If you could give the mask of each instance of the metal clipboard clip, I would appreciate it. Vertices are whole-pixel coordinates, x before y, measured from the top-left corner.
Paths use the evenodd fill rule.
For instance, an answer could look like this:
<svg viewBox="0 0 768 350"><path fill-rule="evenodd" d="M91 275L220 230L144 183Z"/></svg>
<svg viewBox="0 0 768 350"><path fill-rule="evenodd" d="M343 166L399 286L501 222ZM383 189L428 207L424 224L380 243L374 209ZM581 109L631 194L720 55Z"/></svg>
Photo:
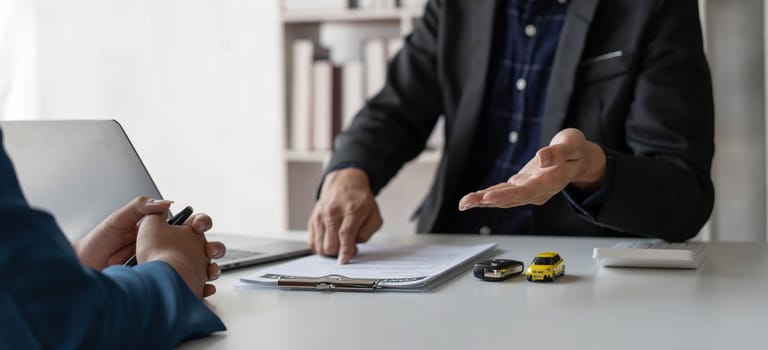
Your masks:
<svg viewBox="0 0 768 350"><path fill-rule="evenodd" d="M320 277L307 277L279 276L277 280L277 287L282 288L312 290L323 290L328 291L341 290L372 291L378 288L380 280L374 279L368 279L350 278L340 275L327 275Z"/></svg>

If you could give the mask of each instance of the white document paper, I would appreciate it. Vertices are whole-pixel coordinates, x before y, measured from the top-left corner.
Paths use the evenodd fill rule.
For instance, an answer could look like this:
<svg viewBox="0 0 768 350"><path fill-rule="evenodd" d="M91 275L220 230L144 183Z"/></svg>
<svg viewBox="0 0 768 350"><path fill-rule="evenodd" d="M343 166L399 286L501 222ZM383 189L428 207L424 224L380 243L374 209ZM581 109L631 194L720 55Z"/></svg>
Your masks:
<svg viewBox="0 0 768 350"><path fill-rule="evenodd" d="M339 265L335 258L313 255L262 269L242 278L240 282L274 286L279 278L321 278L329 276L341 276L351 279L378 280L376 288L424 288L431 282L445 276L495 247L496 243L466 246L440 245L390 245L369 243L358 246L359 252L347 265Z"/></svg>

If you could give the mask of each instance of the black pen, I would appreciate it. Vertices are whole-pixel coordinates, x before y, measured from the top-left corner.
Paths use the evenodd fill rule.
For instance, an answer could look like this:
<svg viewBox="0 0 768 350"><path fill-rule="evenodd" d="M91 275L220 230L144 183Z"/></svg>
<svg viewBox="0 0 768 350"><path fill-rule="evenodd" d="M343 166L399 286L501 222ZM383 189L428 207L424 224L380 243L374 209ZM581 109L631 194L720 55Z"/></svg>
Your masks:
<svg viewBox="0 0 768 350"><path fill-rule="evenodd" d="M179 212L170 219L168 220L168 224L173 225L181 225L191 216L193 212L193 208L191 206L187 206ZM134 266L138 264L135 253L123 266Z"/></svg>

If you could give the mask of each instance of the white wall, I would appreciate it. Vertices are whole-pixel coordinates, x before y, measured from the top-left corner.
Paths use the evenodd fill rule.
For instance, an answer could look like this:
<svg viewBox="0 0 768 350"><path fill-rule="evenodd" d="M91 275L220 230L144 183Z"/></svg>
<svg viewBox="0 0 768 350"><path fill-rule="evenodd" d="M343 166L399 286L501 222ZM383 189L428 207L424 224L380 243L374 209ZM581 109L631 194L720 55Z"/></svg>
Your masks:
<svg viewBox="0 0 768 350"><path fill-rule="evenodd" d="M215 231L260 232L281 230L285 221L283 188L284 168L280 159L283 145L281 59L281 37L277 0L27 0L33 2L37 16L39 113L44 118L114 118L122 123L164 196L177 202L176 208L189 204L214 216Z"/></svg>
<svg viewBox="0 0 768 350"><path fill-rule="evenodd" d="M34 4L21 0L6 0L0 2L0 117L7 114L16 115L38 115L39 101L36 73L37 69L37 52L36 20Z"/></svg>
<svg viewBox="0 0 768 350"><path fill-rule="evenodd" d="M712 174L715 182L716 196L715 208L712 218L712 238L716 240L735 241L766 241L766 158L765 69L764 54L765 50L763 0L704 0L706 9L707 41L708 57L712 72L715 103L715 139L716 151Z"/></svg>

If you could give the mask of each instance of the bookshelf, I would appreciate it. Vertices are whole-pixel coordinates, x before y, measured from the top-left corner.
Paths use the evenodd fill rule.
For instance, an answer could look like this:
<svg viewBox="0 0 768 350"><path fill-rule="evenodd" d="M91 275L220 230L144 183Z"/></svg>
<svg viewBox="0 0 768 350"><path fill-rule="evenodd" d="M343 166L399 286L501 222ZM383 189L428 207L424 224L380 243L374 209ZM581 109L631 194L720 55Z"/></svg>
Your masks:
<svg viewBox="0 0 768 350"><path fill-rule="evenodd" d="M314 134L316 127L300 128L296 131L297 125L304 125L307 118L316 118L316 115L302 117L293 109L301 109L310 114L316 112L317 101L309 108L296 100L296 96L311 95L315 98L318 86L311 87L297 74L306 74L311 70L298 64L304 60L311 60L314 67L320 61L327 61L341 69L344 76L348 66L357 64L362 70L359 88L363 89L360 104L370 95L368 83L370 77L369 66L373 66L367 56L372 42L382 41L380 50L386 51L388 58L396 49L400 40L413 30L413 26L420 16L423 5L418 6L354 9L287 9L283 6L282 15L285 94L285 126L286 133L283 156L286 174L287 229L306 229L306 222L314 206L317 186L331 154L328 143L317 146L316 141L296 142L298 138ZM416 224L408 219L427 193L440 157L440 140L431 143L431 148L403 168L398 176L378 195L377 200L385 222L382 231L394 233L413 233ZM312 49L296 48L297 41L311 43ZM320 84L317 71L313 71L313 84ZM349 118L351 112L345 111L344 118ZM300 50L312 50L311 55ZM343 120L340 124L345 125L349 120ZM386 61L382 60L382 69ZM436 133L442 132L436 127ZM317 119L311 122L317 124Z"/></svg>

